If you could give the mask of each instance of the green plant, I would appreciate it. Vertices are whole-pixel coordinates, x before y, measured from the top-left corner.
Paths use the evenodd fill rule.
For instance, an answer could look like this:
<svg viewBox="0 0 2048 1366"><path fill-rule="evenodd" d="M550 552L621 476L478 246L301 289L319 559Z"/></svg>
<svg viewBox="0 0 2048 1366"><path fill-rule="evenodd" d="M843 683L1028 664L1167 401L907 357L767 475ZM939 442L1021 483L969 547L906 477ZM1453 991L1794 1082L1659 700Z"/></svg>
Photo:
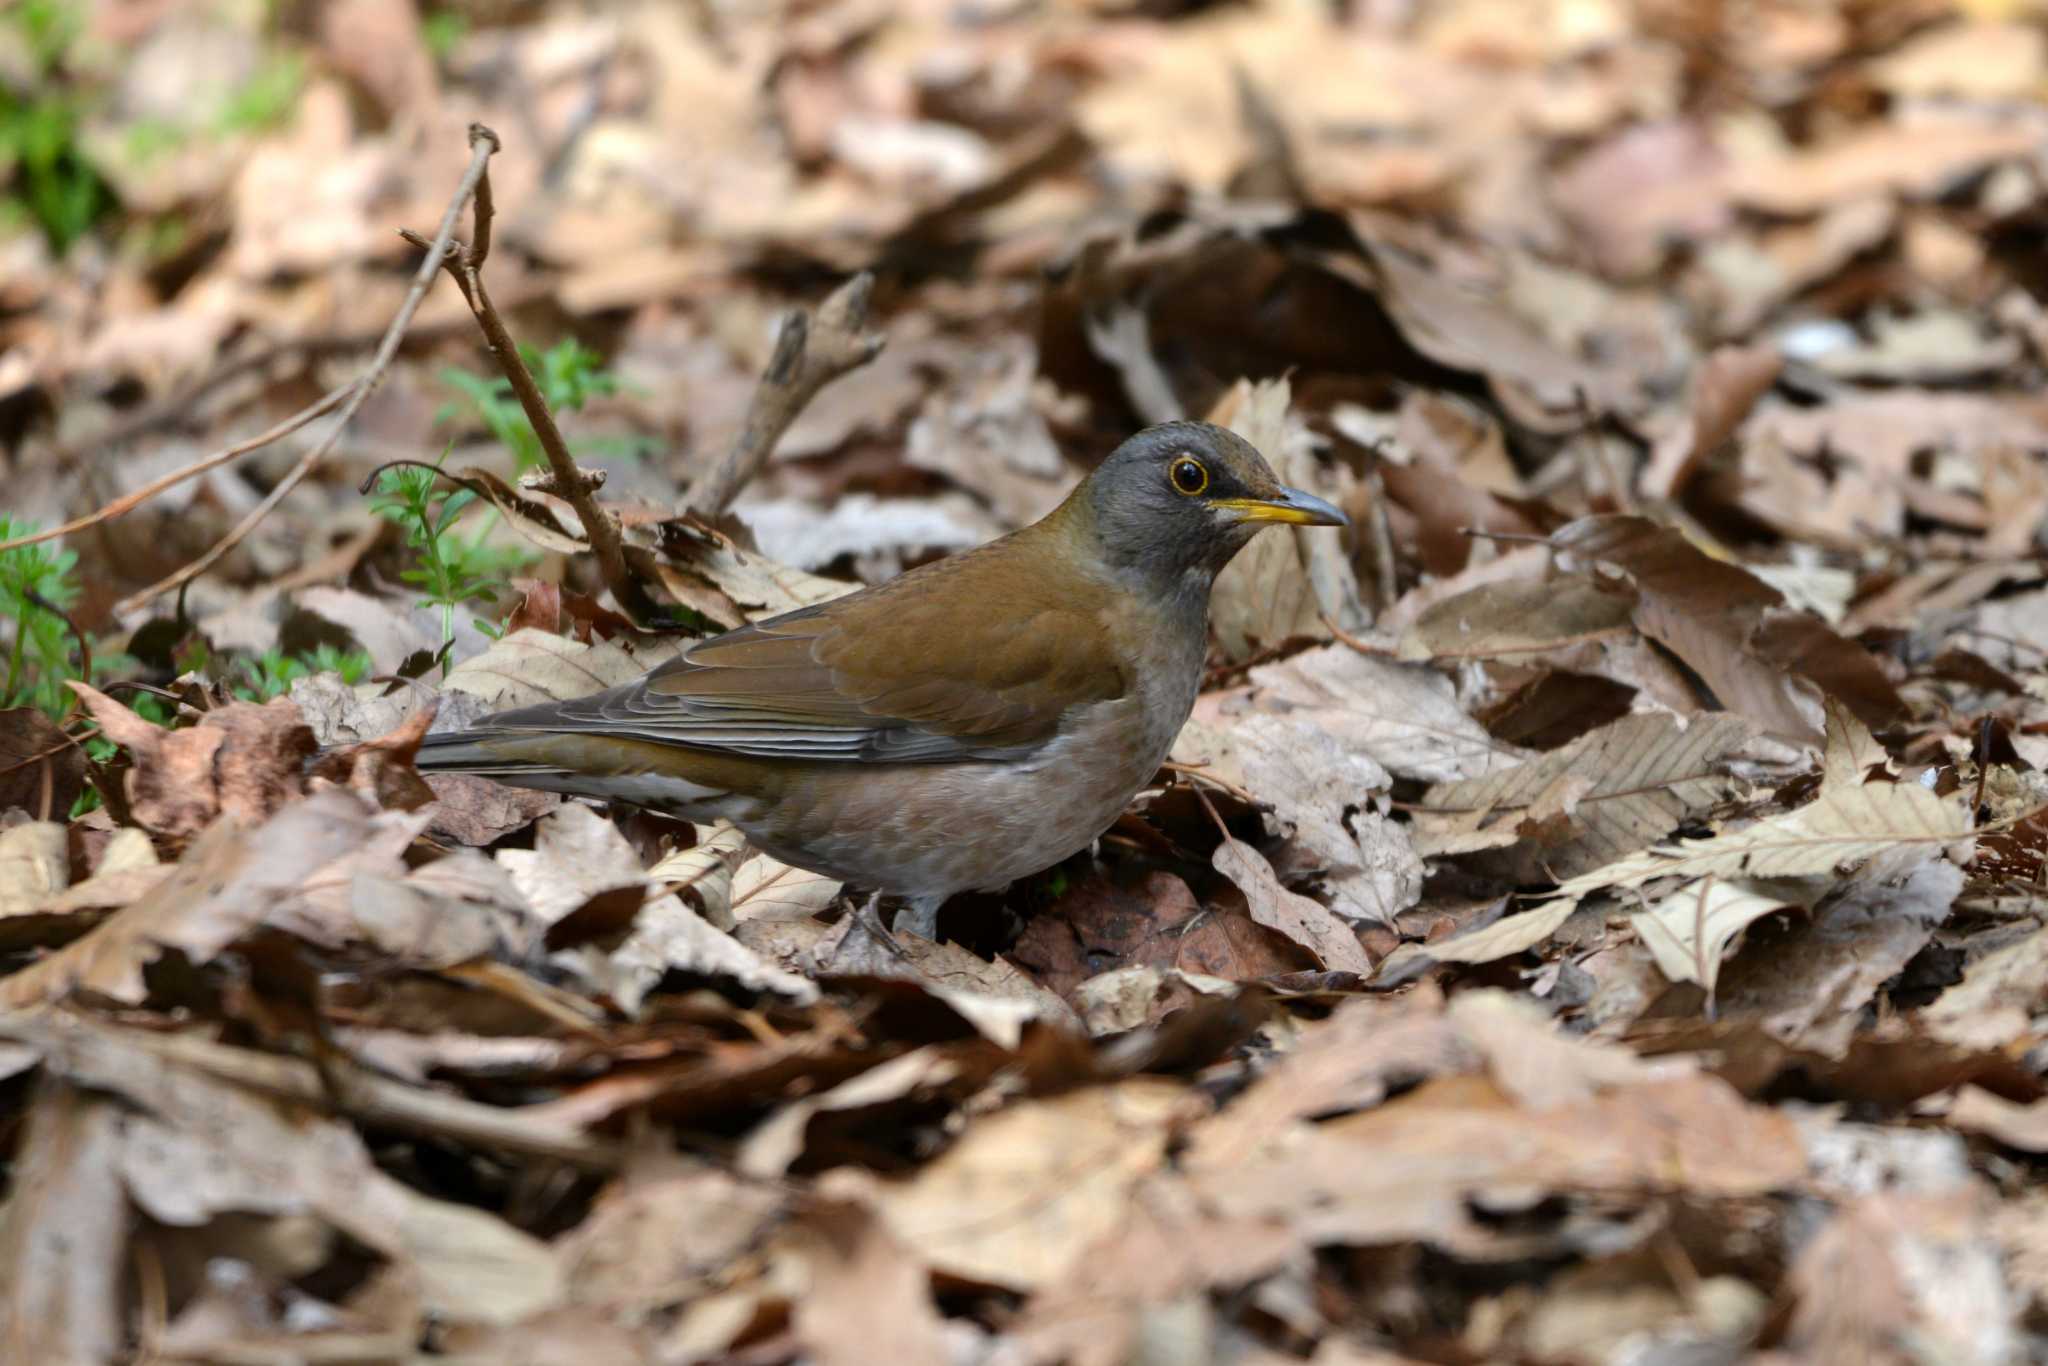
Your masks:
<svg viewBox="0 0 2048 1366"><path fill-rule="evenodd" d="M600 365L601 355L568 337L543 352L522 343L520 351L550 411L556 413L580 411L591 397L612 395L622 391L620 378ZM442 371L442 381L465 396L474 415L496 440L512 452L517 473L542 465L544 454L538 436L514 394L510 381L501 376L489 378L451 367ZM624 454L641 454L647 442L612 444ZM452 404L438 415L444 420L461 415Z"/></svg>
<svg viewBox="0 0 2048 1366"><path fill-rule="evenodd" d="M440 469L435 466L407 465L385 470L380 476L372 502L372 510L405 528L408 545L418 553L418 565L401 572L401 579L423 590L420 605L441 608L443 648L454 639L454 611L464 604L490 602L511 571L530 561L531 557L517 549L488 545L487 536L497 517L495 508L471 536L455 534L455 521L478 499L474 491L464 487L440 497L436 492ZM488 635L499 634L492 624L479 620L474 623Z"/></svg>
<svg viewBox="0 0 2048 1366"><path fill-rule="evenodd" d="M368 676L371 666L369 655L359 651L344 651L325 643L310 653L286 654L274 648L242 663L243 680L232 685L233 694L246 701L263 702L286 693L294 681L322 672L336 672L344 684L353 685Z"/></svg>
<svg viewBox="0 0 2048 1366"><path fill-rule="evenodd" d="M25 216L37 225L56 251L63 252L115 204L112 193L78 144L85 110L84 99L62 70L65 57L84 19L79 6L66 0L24 0L0 16L0 43L17 44L27 55L28 80L25 90L0 85L0 168L12 167L4 203L12 216Z"/></svg>
<svg viewBox="0 0 2048 1366"><path fill-rule="evenodd" d="M437 62L445 62L468 31L468 19L460 13L444 10L435 10L423 16L421 22L421 38L428 51Z"/></svg>
<svg viewBox="0 0 2048 1366"><path fill-rule="evenodd" d="M296 106L304 76L304 62L297 54L287 52L263 63L247 80L230 92L214 119L216 130L225 134L265 131L283 124Z"/></svg>
<svg viewBox="0 0 2048 1366"><path fill-rule="evenodd" d="M0 608L13 623L0 707L36 706L57 720L69 711L72 695L65 682L84 677L73 657L73 638L64 614L76 599L79 589L72 576L77 555L46 542L0 552ZM0 515L0 540L9 540L35 531L37 527Z"/></svg>

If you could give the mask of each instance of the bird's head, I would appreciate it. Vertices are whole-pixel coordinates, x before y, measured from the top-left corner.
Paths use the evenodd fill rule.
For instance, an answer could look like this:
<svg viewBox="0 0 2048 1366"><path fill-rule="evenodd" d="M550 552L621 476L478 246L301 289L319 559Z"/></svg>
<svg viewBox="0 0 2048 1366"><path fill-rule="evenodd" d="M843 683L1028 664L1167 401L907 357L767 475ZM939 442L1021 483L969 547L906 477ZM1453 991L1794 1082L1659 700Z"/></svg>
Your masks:
<svg viewBox="0 0 2048 1366"><path fill-rule="evenodd" d="M1086 499L1105 560L1113 567L1156 582L1198 580L1205 586L1261 529L1274 524L1345 526L1349 520L1336 507L1308 493L1282 485L1260 451L1235 433L1203 421L1176 421L1147 428L1122 443L1085 482L1077 496Z"/></svg>

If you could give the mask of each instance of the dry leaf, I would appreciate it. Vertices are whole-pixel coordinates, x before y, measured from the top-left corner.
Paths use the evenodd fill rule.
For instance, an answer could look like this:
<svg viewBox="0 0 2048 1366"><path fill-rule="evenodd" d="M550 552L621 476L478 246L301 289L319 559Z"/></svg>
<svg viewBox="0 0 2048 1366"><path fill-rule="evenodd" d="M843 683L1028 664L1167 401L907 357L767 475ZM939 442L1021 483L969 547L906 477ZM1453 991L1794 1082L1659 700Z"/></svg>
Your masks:
<svg viewBox="0 0 2048 1366"><path fill-rule="evenodd" d="M1516 881L1566 880L1647 846L1735 790L1724 762L1750 739L1750 726L1739 717L1700 715L1687 725L1668 715L1627 716L1518 767L1431 788L1413 815L1416 853L1428 857L1514 845L1509 857L1488 861ZM1565 780L1575 783L1568 806L1551 815L1542 805Z"/></svg>
<svg viewBox="0 0 2048 1366"><path fill-rule="evenodd" d="M1148 1078L1076 1091L1054 1100L1018 1102L980 1120L943 1154L904 1182L878 1184L868 1197L898 1240L921 1251L936 1271L970 1281L1020 1290L1040 1288L1065 1277L1096 1241L1121 1225L1132 1186L1162 1164L1169 1123L1185 1101L1179 1088Z"/></svg>
<svg viewBox="0 0 2048 1366"><path fill-rule="evenodd" d="M1284 888L1268 862L1256 849L1235 839L1225 839L1213 856L1214 867L1244 891L1251 918L1281 933L1310 951L1321 965L1332 970L1369 975L1373 964L1354 934L1344 922L1318 902Z"/></svg>

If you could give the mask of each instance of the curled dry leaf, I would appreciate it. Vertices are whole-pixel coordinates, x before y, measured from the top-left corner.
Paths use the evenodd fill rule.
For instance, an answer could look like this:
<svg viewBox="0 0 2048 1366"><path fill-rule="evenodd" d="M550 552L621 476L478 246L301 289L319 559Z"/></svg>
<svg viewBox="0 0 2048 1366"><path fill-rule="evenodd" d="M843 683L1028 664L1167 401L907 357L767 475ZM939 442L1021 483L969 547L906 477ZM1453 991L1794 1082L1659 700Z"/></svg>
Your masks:
<svg viewBox="0 0 2048 1366"><path fill-rule="evenodd" d="M693 514L663 525L663 557L646 556L649 567L674 599L727 629L857 591L860 585L818 576L775 561L739 545L732 537L707 525Z"/></svg>
<svg viewBox="0 0 2048 1366"><path fill-rule="evenodd" d="M1235 839L1225 839L1213 856L1214 867L1243 891L1253 920L1276 930L1308 950L1325 969L1369 975L1373 964L1354 933L1341 919L1313 899L1285 889L1265 857L1249 845Z"/></svg>
<svg viewBox="0 0 2048 1366"><path fill-rule="evenodd" d="M1501 657L1541 652L1628 634L1636 602L1634 593L1624 585L1586 575L1561 574L1540 580L1510 580L1486 583L1425 606L1402 636L1397 654L1406 661Z"/></svg>
<svg viewBox="0 0 2048 1366"><path fill-rule="evenodd" d="M1674 652L1703 679L1724 708L1747 716L1767 733L1793 742L1812 743L1820 737L1819 688L1839 694L1870 724L1881 724L1903 713L1903 702L1870 655L1814 618L1784 611L1782 595L1742 568L1704 553L1677 531L1634 516L1592 516L1558 529L1551 542L1579 563L1606 563L1628 575L1640 595L1633 617L1642 633Z"/></svg>
<svg viewBox="0 0 2048 1366"><path fill-rule="evenodd" d="M310 779L340 784L384 809L414 810L437 800L437 794L412 765L438 709L438 699L433 699L416 708L399 728L379 738L320 752L306 773Z"/></svg>
<svg viewBox="0 0 2048 1366"><path fill-rule="evenodd" d="M1755 882L1707 878L1668 896L1646 910L1631 917L1630 922L1666 977L1673 982L1696 982L1711 995L1715 988L1722 958L1743 930L1762 917L1791 907L1786 898Z"/></svg>
<svg viewBox="0 0 2048 1366"><path fill-rule="evenodd" d="M1494 739L1458 705L1451 682L1429 668L1366 655L1340 644L1305 651L1279 663L1251 669L1254 708L1292 718L1305 730L1319 730L1345 753L1369 759L1396 776L1428 782L1443 782L1485 773L1526 759L1527 753Z"/></svg>
<svg viewBox="0 0 2048 1366"><path fill-rule="evenodd" d="M29 821L0 831L0 916L24 914L45 907L65 888L69 880L69 858L66 826L54 821Z"/></svg>
<svg viewBox="0 0 2048 1366"><path fill-rule="evenodd" d="M1496 302L1465 291L1391 246L1369 245L1371 267L1379 283L1381 300L1411 345L1439 364L1485 376L1494 394L1516 420L1539 431L1561 433L1582 425L1588 405L1596 412L1628 411L1635 399L1610 374L1591 368L1559 348L1531 325Z"/></svg>
<svg viewBox="0 0 2048 1366"><path fill-rule="evenodd" d="M1001 955L989 961L953 942L936 942L905 934L891 943L878 940L868 928L866 917L849 914L814 950L813 971L819 977L861 977L910 983L945 1005L998 1047L1016 1049L1028 1024L1038 1020L1077 1033L1080 1025L1070 1005Z"/></svg>
<svg viewBox="0 0 2048 1366"><path fill-rule="evenodd" d="M1706 459L1730 440L1759 400L1774 385L1785 361L1775 346L1719 346L1695 370L1685 411L1657 438L1650 460L1641 473L1640 488L1644 497L1661 501L1681 495Z"/></svg>
<svg viewBox="0 0 2048 1366"><path fill-rule="evenodd" d="M14 1163L9 1199L0 1208L0 1338L11 1360L59 1363L96 1363L115 1359L124 1340L122 1284L131 1211L119 1181L110 1179L124 1143L122 1117L113 1102L64 1081L48 1080L39 1089L39 1103L31 1109Z"/></svg>
<svg viewBox="0 0 2048 1366"><path fill-rule="evenodd" d="M42 1051L46 1068L90 1088L116 1093L141 1113L120 1128L120 1151L98 1171L102 1183L120 1189L154 1220L175 1226L196 1226L228 1212L264 1216L310 1212L389 1260L430 1310L463 1321L508 1322L545 1309L562 1298L562 1276L556 1256L545 1245L480 1210L430 1199L383 1174L351 1126L275 1101L212 1073L180 1064L126 1030L81 1017L43 1015L12 1025L9 1035ZM255 1061L262 1056L227 1050Z"/></svg>
<svg viewBox="0 0 2048 1366"><path fill-rule="evenodd" d="M1610 887L1638 887L1665 876L1748 878L1825 878L1883 855L1889 872L1899 872L1940 855L1945 847L1968 841L1973 817L1965 804L1915 784L1879 782L1859 786L1824 787L1815 800L1791 812L1713 836L1646 850L1568 881L1559 890L1571 897Z"/></svg>
<svg viewBox="0 0 2048 1366"><path fill-rule="evenodd" d="M818 1366L859 1366L882 1360L901 1366L949 1366L954 1359L945 1326L932 1300L929 1273L919 1244L895 1235L861 1197L860 1182L827 1177L816 1196L801 1209L795 1229L809 1287L796 1301L791 1330Z"/></svg>
<svg viewBox="0 0 2048 1366"><path fill-rule="evenodd" d="M558 928L577 915L600 915L614 947L582 942L561 957L630 1014L665 973L679 971L730 980L750 990L769 992L801 1003L817 999L813 983L777 967L716 928L677 895L666 891L641 868L636 854L616 827L585 805L565 804L539 821L533 850L500 849L495 857L543 920Z"/></svg>
<svg viewBox="0 0 2048 1366"><path fill-rule="evenodd" d="M278 811L304 790L303 769L317 746L296 705L283 697L261 705L233 701L204 714L195 726L170 731L146 721L115 700L85 684L71 684L108 737L128 750L134 760L125 785L133 819L158 835L173 838L192 836L223 814L244 825L256 824Z"/></svg>

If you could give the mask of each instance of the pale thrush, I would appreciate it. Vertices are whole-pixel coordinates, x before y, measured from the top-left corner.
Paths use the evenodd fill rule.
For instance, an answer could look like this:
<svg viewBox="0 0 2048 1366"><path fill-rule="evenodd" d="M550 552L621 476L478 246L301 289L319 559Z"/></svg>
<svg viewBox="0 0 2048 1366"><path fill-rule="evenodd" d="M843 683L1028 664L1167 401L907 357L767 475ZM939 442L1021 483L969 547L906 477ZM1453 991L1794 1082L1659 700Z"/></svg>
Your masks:
<svg viewBox="0 0 2048 1366"><path fill-rule="evenodd" d="M1280 484L1259 451L1235 434L1204 422L1168 422L1127 439L1045 519L988 545L916 568L878 586L706 639L636 682L587 697L493 714L468 731L430 735L417 756L421 770L474 772L516 785L635 804L701 822L727 818L757 846L786 862L909 899L899 927L933 938L939 906L956 891L996 888L1062 860L1102 834L1157 771L1193 707L1207 654L1209 592L1218 573L1266 524L1345 525L1345 516L1323 500Z"/></svg>

